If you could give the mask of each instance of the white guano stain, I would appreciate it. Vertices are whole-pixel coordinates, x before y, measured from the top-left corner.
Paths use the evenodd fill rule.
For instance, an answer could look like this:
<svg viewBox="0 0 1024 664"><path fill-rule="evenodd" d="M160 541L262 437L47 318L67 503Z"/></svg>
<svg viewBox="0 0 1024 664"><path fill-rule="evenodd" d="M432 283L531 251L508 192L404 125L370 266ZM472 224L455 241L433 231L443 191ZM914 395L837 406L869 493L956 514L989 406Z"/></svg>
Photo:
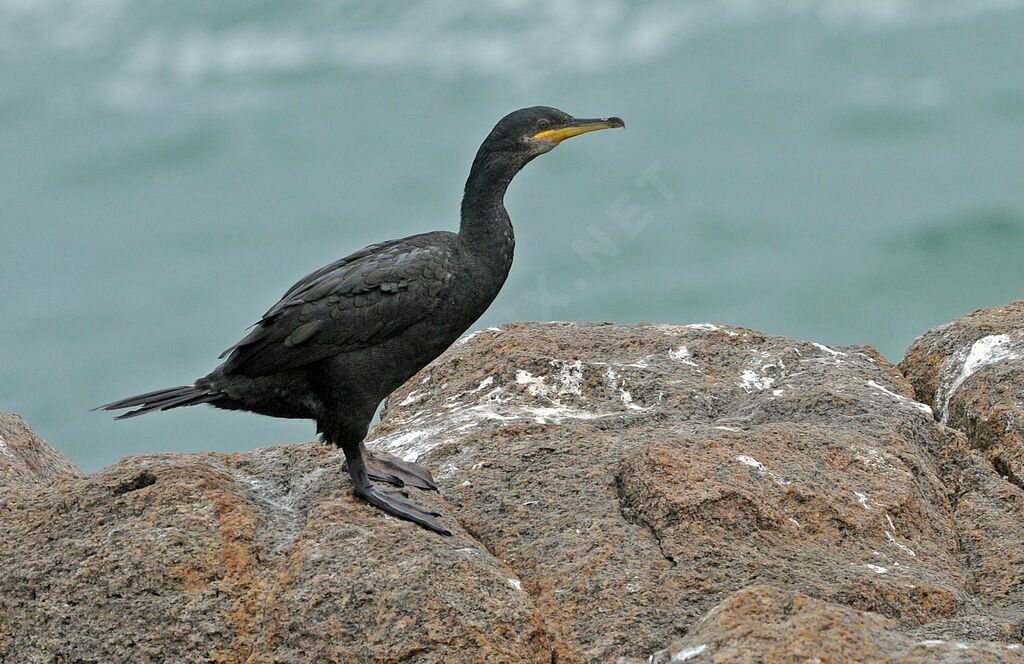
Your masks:
<svg viewBox="0 0 1024 664"><path fill-rule="evenodd" d="M516 371L515 380L516 384L525 386L528 393L533 396L542 396L548 394L550 390L545 378L537 376L528 371L520 369Z"/></svg>
<svg viewBox="0 0 1024 664"><path fill-rule="evenodd" d="M606 370L605 375L609 389L618 393L619 398L623 405L632 410L646 410L646 409L634 403L632 395L624 386L625 380L621 380L617 373L609 366Z"/></svg>
<svg viewBox="0 0 1024 664"><path fill-rule="evenodd" d="M454 342L453 346L457 347L462 346L468 343L474 339L483 332L479 330L470 333L462 337Z"/></svg>
<svg viewBox="0 0 1024 664"><path fill-rule="evenodd" d="M721 332L732 337L739 336L735 331L709 323L679 324L650 324L649 329L671 336L676 337L694 330L704 332Z"/></svg>
<svg viewBox="0 0 1024 664"><path fill-rule="evenodd" d="M742 372L740 376L740 381L737 385L749 394L755 390L762 391L771 387L776 382L774 378L767 376L761 376L754 371L749 369Z"/></svg>
<svg viewBox="0 0 1024 664"><path fill-rule="evenodd" d="M839 351L834 350L827 346L816 342L812 342L812 345L824 352L827 353L836 358L842 357L846 357L847 353Z"/></svg>
<svg viewBox="0 0 1024 664"><path fill-rule="evenodd" d="M399 403L399 406L407 406L411 405L415 403L423 397L418 390L416 391L412 391L403 401Z"/></svg>
<svg viewBox="0 0 1024 664"><path fill-rule="evenodd" d="M468 343L480 335L485 332L490 332L497 334L502 332L501 328L495 327L488 327L487 329L474 331L458 339L453 345L455 347L462 346Z"/></svg>
<svg viewBox="0 0 1024 664"><path fill-rule="evenodd" d="M493 384L494 380L493 376L487 376L478 386L478 387L470 391L469 394L474 394L479 392Z"/></svg>
<svg viewBox="0 0 1024 664"><path fill-rule="evenodd" d="M551 392L551 386L541 383L540 378L526 372L519 377L518 385L525 384L536 389L527 392L532 396L542 396L552 403L548 406L527 405L516 402L522 398L498 385L487 393L478 395L475 402L467 403L458 401L473 394L475 389L457 396L445 405L445 411L426 416L422 419L431 418L431 426L413 431L393 433L367 443L372 447L395 453L407 460L414 460L444 442L442 438L427 439L442 431L448 431L455 435L463 433L487 421L510 422L528 419L540 424L556 424L566 420L591 420L614 416L622 413L590 411L560 403Z"/></svg>
<svg viewBox="0 0 1024 664"><path fill-rule="evenodd" d="M740 455L735 457L735 461L756 469L759 473L763 474L767 473L767 470L763 463L747 455Z"/></svg>
<svg viewBox="0 0 1024 664"><path fill-rule="evenodd" d="M408 462L416 462L420 457L441 444L441 440L434 435L438 432L432 428L426 429L416 429L409 431L398 431L366 443L374 449L378 449L395 455Z"/></svg>
<svg viewBox="0 0 1024 664"><path fill-rule="evenodd" d="M13 460L17 460L17 458L7 443L1 435L0 437L0 455L1 455Z"/></svg>
<svg viewBox="0 0 1024 664"><path fill-rule="evenodd" d="M885 534L888 541L895 547L912 557L916 557L916 553L908 546L897 541L893 532L886 530Z"/></svg>
<svg viewBox="0 0 1024 664"><path fill-rule="evenodd" d="M557 424L567 420L593 420L621 416L629 412L650 410L653 406L647 407L637 404L631 392L625 387L626 379L607 363L597 362L586 363L579 360L549 360L548 365L556 370L544 375L537 375L526 369L516 369L511 385L498 385L496 376L486 376L476 387L446 397L441 408L435 411L419 410L412 416L396 415L394 423L405 424L403 428L367 441L368 446L395 454L408 461L416 461L425 454L452 438L460 437L473 428L487 422L507 422L531 420L539 424ZM599 371L604 375L607 389L622 407L606 409L586 408L587 371ZM407 396L401 405L410 405L431 394L418 391ZM442 383L435 390L443 392L449 383ZM616 364L615 367L633 366Z"/></svg>
<svg viewBox="0 0 1024 664"><path fill-rule="evenodd" d="M976 341L968 347L963 347L946 361L935 399L935 407L939 409L941 423L947 423L949 414L949 405L952 398L966 380L984 367L1000 362L1024 357L1024 344L1013 340L1006 334L986 336Z"/></svg>
<svg viewBox="0 0 1024 664"><path fill-rule="evenodd" d="M559 386L558 390L559 394L569 394L582 398L583 374L584 369L582 361L578 361L558 363L559 369L559 377L558 375Z"/></svg>
<svg viewBox="0 0 1024 664"><path fill-rule="evenodd" d="M532 396L555 398L565 395L570 395L582 398L583 374L583 365L582 361L562 362L555 360L550 365L559 367L559 371L554 385L549 385L547 377L543 376L537 376L526 370L516 370L515 384L526 386L526 392Z"/></svg>
<svg viewBox="0 0 1024 664"><path fill-rule="evenodd" d="M785 486L791 484L791 482L783 479L777 474L767 468L763 463L752 457L747 455L739 455L733 458L735 461L752 468L762 477L767 477L780 486Z"/></svg>
<svg viewBox="0 0 1024 664"><path fill-rule="evenodd" d="M652 324L649 329L659 332L668 336L677 337L684 333L685 327L681 325L667 324Z"/></svg>
<svg viewBox="0 0 1024 664"><path fill-rule="evenodd" d="M682 327L686 329L710 332L722 332L731 337L739 336L736 332L719 326L714 324L706 323L697 323L684 325Z"/></svg>
<svg viewBox="0 0 1024 664"><path fill-rule="evenodd" d="M870 511L872 510L868 504L868 498L866 494L860 492L854 491L853 493L857 500L859 504L867 510Z"/></svg>
<svg viewBox="0 0 1024 664"><path fill-rule="evenodd" d="M683 345L676 349L670 350L668 354L671 359L681 362L682 364L694 367L698 367L698 365L694 362L687 346Z"/></svg>
<svg viewBox="0 0 1024 664"><path fill-rule="evenodd" d="M933 417L933 411L931 407L926 404L917 401L901 395L888 389L872 380L868 380L865 384L869 387L879 391L895 400L902 405L911 407L925 414L930 418Z"/></svg>
<svg viewBox="0 0 1024 664"><path fill-rule="evenodd" d="M618 364L620 368L650 369L649 361L656 356L652 355L648 355L633 362Z"/></svg>
<svg viewBox="0 0 1024 664"><path fill-rule="evenodd" d="M507 422L525 419L531 419L540 424L556 424L564 420L571 419L587 420L604 418L615 414L586 411L570 407L546 407L524 406L503 412L480 405L466 408L456 417L468 416L475 424L482 420L490 420Z"/></svg>
<svg viewBox="0 0 1024 664"><path fill-rule="evenodd" d="M939 639L926 639L928 640L923 640L917 643L917 645L930 648L935 647L939 647L947 644L952 647L958 650L967 650L971 647L970 644L959 641L946 641ZM1012 645L1007 647L1012 649Z"/></svg>
<svg viewBox="0 0 1024 664"><path fill-rule="evenodd" d="M705 644L701 644L699 645L685 648L680 650L673 654L669 660L670 664L674 664L689 661L707 651L709 647Z"/></svg>

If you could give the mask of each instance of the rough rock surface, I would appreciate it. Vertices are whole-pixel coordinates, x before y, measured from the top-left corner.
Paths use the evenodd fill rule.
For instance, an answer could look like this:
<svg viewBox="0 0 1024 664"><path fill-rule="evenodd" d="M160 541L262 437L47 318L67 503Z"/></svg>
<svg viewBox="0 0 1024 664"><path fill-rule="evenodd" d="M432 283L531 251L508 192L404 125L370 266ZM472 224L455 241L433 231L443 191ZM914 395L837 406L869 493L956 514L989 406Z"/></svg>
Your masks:
<svg viewBox="0 0 1024 664"><path fill-rule="evenodd" d="M724 326L513 325L484 331L461 344L395 394L371 445L432 466L461 524L516 572L536 605L561 661L600 661L652 653L673 642L727 595L759 582L891 618L909 638L980 639L1019 643L1024 617L985 603L963 558L956 514L960 477L971 472L998 485L998 477L966 445L962 435L935 422L931 408L914 400L912 388L894 367L868 347L833 348ZM986 493L985 509L1006 505ZM1016 653L996 647L1005 659Z"/></svg>
<svg viewBox="0 0 1024 664"><path fill-rule="evenodd" d="M929 331L914 342L900 366L914 386L920 399L933 404L938 420L965 432L968 449L958 458L947 454L948 466L962 466L951 485L958 496L956 514L966 568L977 595L1008 616L1024 616L1024 434L1024 300L1001 307L978 311ZM962 460L982 455L987 462L984 468L968 468Z"/></svg>
<svg viewBox="0 0 1024 664"><path fill-rule="evenodd" d="M37 436L22 418L14 414L0 413L0 488L17 488L40 484L48 484L60 478L81 476L81 472L72 461Z"/></svg>
<svg viewBox="0 0 1024 664"><path fill-rule="evenodd" d="M966 433L975 448L982 451L1003 475L1024 487L1024 299L1002 307L980 310L929 331L914 342L900 366L922 400L932 404L939 420Z"/></svg>
<svg viewBox="0 0 1024 664"><path fill-rule="evenodd" d="M714 608L691 629L686 638L644 660L632 660L636 663L665 664L684 661L725 663L742 662L898 662L925 664L1002 662L1019 657L1024 646L980 641L909 638L899 630L899 623L875 613L865 612L765 585L752 585L731 595ZM629 659L622 658L621 664L632 664Z"/></svg>
<svg viewBox="0 0 1024 664"><path fill-rule="evenodd" d="M351 498L338 453L316 444L271 448L244 453L131 457L92 476L22 489L0 505L0 661L442 662L741 661L1020 662L1024 620L1024 490L1004 478L964 433L938 422L897 369L868 347L833 348L715 324L614 326L609 324L512 324L470 335L393 395L368 445L432 467L442 495L412 492L418 502L438 508L455 537L444 538L382 514Z"/></svg>
<svg viewBox="0 0 1024 664"><path fill-rule="evenodd" d="M532 662L549 652L536 623L532 604L512 572L462 531L447 539L382 515L351 497L339 455L319 444L270 448L231 456L213 454L131 457L88 478L64 482L51 489L30 490L0 505L0 558L6 572L0 582L0 662L214 662L451 661L445 653L456 653L456 661ZM436 495L419 498L426 504L439 505Z"/></svg>

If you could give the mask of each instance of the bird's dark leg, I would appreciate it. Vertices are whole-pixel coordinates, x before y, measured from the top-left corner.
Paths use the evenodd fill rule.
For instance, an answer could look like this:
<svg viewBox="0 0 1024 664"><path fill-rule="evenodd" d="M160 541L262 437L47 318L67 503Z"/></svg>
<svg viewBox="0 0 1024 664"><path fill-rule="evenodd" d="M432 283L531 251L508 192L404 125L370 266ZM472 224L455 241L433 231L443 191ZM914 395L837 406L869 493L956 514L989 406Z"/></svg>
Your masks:
<svg viewBox="0 0 1024 664"><path fill-rule="evenodd" d="M439 513L423 509L403 498L376 487L370 483L366 465L360 444L343 446L348 471L353 483L354 493L365 501L383 511L401 519L411 521L442 535L451 535L451 532L444 528L436 518Z"/></svg>
<svg viewBox="0 0 1024 664"><path fill-rule="evenodd" d="M399 487L409 485L420 489L438 491L438 488L429 470L414 463L404 461L383 455L375 455L367 449L365 445L361 445L362 453L370 479L389 483Z"/></svg>

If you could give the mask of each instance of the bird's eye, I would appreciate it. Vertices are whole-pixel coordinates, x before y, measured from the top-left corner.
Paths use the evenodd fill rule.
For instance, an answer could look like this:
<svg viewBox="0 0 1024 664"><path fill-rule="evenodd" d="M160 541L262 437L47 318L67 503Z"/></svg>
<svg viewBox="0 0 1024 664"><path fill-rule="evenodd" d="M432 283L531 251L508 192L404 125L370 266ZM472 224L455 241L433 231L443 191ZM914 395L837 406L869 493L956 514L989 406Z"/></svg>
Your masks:
<svg viewBox="0 0 1024 664"><path fill-rule="evenodd" d="M540 119L537 123L537 129L542 131L550 128L550 121L546 119Z"/></svg>

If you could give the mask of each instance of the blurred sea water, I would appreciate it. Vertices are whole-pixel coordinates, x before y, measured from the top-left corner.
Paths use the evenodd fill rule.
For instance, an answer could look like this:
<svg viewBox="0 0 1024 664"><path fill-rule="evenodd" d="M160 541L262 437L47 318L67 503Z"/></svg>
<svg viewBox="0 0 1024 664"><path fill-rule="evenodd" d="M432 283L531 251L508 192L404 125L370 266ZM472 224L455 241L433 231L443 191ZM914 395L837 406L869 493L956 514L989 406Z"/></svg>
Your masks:
<svg viewBox="0 0 1024 664"><path fill-rule="evenodd" d="M620 115L628 129L576 139L527 167L506 197L519 242L512 277L480 327L521 319L731 323L836 345L866 342L896 361L917 334L964 312L1024 297L1024 0L660 0L520 0L393 2L264 1L0 0L0 410L22 413L43 436L89 471L129 454L159 451L234 450L313 437L313 425L194 408L118 423L88 408L133 393L186 383L215 366L216 356L303 274L371 242L427 230L456 228L461 187L478 144L502 114L525 105L551 104L578 115Z"/></svg>

